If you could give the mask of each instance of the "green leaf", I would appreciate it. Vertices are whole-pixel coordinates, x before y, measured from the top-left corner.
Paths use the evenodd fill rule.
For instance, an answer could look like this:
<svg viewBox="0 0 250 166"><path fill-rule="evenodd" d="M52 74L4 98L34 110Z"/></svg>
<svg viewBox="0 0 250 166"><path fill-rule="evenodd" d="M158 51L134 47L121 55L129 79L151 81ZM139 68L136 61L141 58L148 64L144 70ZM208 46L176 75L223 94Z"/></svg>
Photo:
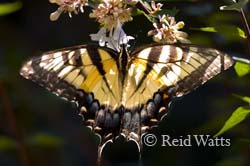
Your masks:
<svg viewBox="0 0 250 166"><path fill-rule="evenodd" d="M201 28L191 28L194 30L198 30L206 32L218 32L215 27L203 27Z"/></svg>
<svg viewBox="0 0 250 166"><path fill-rule="evenodd" d="M221 5L220 10L231 10L240 12L244 5L245 6L248 2L250 0L239 0L238 2L233 4L229 6L222 6Z"/></svg>
<svg viewBox="0 0 250 166"><path fill-rule="evenodd" d="M151 5L150 6L149 2L145 1L142 1L140 0L141 4L142 2L148 10L152 10Z"/></svg>
<svg viewBox="0 0 250 166"><path fill-rule="evenodd" d="M241 122L246 119L246 117L250 115L250 108L249 106L247 107L238 107L233 113L230 118L226 121L224 125L218 133L216 133L214 137L217 137L230 129L237 125Z"/></svg>
<svg viewBox="0 0 250 166"><path fill-rule="evenodd" d="M239 77L242 77L250 73L250 64L245 63L241 62L236 62L236 65L235 63L234 68L236 72Z"/></svg>
<svg viewBox="0 0 250 166"><path fill-rule="evenodd" d="M213 33L218 32L222 34L225 34L226 36L235 38L236 37L244 38L244 39L246 38L245 33L241 28L233 26L224 25L224 26L209 27L195 28L190 28L193 30L197 30L207 32L211 32Z"/></svg>
<svg viewBox="0 0 250 166"><path fill-rule="evenodd" d="M38 133L34 135L29 138L29 144L33 146L38 146L42 148L55 148L59 147L63 145L63 140L61 138L51 135L43 133Z"/></svg>
<svg viewBox="0 0 250 166"><path fill-rule="evenodd" d="M12 139L8 137L4 136L0 136L0 151L12 150L13 149L16 147L16 142Z"/></svg>
<svg viewBox="0 0 250 166"><path fill-rule="evenodd" d="M156 21L157 20L153 17L145 13L143 10L137 9L137 14L140 15L144 15L151 23L155 23Z"/></svg>
<svg viewBox="0 0 250 166"><path fill-rule="evenodd" d="M246 96L242 96L237 94L233 94L234 96L249 104L250 102L250 97Z"/></svg>
<svg viewBox="0 0 250 166"><path fill-rule="evenodd" d="M14 12L18 10L22 7L22 3L19 1L15 1L17 2L8 3L4 3L0 4L0 16L6 15Z"/></svg>
<svg viewBox="0 0 250 166"><path fill-rule="evenodd" d="M245 33L241 28L237 27L238 33L239 36L243 38L247 38L246 37Z"/></svg>
<svg viewBox="0 0 250 166"><path fill-rule="evenodd" d="M203 35L195 34L196 33L192 34L189 38L189 40L193 43L191 44L204 45L211 45L215 42L207 35Z"/></svg>

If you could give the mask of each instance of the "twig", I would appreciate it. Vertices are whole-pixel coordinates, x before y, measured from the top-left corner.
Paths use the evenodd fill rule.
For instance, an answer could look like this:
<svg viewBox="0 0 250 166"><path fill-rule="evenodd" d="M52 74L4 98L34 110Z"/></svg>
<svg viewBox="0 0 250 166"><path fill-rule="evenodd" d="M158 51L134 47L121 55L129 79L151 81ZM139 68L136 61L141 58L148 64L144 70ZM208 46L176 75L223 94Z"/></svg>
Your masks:
<svg viewBox="0 0 250 166"><path fill-rule="evenodd" d="M139 3L136 4L137 8L143 11L147 14L150 14L152 12L144 5L146 4L143 4L140 0Z"/></svg>
<svg viewBox="0 0 250 166"><path fill-rule="evenodd" d="M248 43L249 52L250 54L250 30L246 17L242 8L241 7L240 15L241 13L241 18L244 26L246 37L246 39Z"/></svg>
<svg viewBox="0 0 250 166"><path fill-rule="evenodd" d="M232 58L236 61L248 64L250 64L250 60L248 59L237 57L233 56Z"/></svg>
<svg viewBox="0 0 250 166"><path fill-rule="evenodd" d="M14 113L12 108L11 103L7 94L5 91L4 87L0 85L0 97L2 101L4 109L6 116L7 122L9 127L10 135L12 135L16 139L18 146L19 154L22 164L22 166L30 166L30 161L28 155L27 149L25 146L23 138L19 129L17 125L16 117Z"/></svg>

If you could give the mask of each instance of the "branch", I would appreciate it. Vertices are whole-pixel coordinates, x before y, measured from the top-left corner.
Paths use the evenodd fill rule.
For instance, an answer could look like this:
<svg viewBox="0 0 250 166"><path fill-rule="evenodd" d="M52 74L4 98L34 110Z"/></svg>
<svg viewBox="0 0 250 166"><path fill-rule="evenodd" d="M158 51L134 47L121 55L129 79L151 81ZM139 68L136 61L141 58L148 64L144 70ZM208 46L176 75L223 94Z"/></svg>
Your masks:
<svg viewBox="0 0 250 166"><path fill-rule="evenodd" d="M250 30L246 17L242 8L241 7L240 15L241 13L241 18L244 26L246 37L246 39L248 43L249 52L250 54Z"/></svg>
<svg viewBox="0 0 250 166"><path fill-rule="evenodd" d="M11 103L7 94L5 91L4 87L3 87L0 82L0 98L1 98L4 109L4 110L9 128L10 135L12 135L16 139L18 146L19 156L21 160L22 164L22 166L30 166L30 161L28 155L27 149L26 147L22 136L20 130L17 125L17 122L15 114L11 105Z"/></svg>

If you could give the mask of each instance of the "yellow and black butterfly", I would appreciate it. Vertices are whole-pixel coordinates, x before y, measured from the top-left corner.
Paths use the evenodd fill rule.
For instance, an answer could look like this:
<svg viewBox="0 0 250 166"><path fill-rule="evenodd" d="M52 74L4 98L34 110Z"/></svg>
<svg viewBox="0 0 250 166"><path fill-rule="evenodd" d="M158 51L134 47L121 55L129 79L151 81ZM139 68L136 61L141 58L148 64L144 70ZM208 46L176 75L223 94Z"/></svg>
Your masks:
<svg viewBox="0 0 250 166"><path fill-rule="evenodd" d="M81 45L44 53L42 56L33 58L25 63L20 72L22 76L35 82L46 88L57 95L70 101L76 102L85 120L86 125L91 127L93 131L101 136L101 142L99 151L101 151L107 141L113 140L117 136L121 134L127 138L135 141L140 149L141 145L141 136L160 121L166 113L168 104L173 97L178 97L188 93L201 85L222 71L228 68L233 64L233 60L227 55L215 49L199 47L190 45L149 45L128 53L126 47L122 47L120 53L105 47L101 47L93 45Z"/></svg>

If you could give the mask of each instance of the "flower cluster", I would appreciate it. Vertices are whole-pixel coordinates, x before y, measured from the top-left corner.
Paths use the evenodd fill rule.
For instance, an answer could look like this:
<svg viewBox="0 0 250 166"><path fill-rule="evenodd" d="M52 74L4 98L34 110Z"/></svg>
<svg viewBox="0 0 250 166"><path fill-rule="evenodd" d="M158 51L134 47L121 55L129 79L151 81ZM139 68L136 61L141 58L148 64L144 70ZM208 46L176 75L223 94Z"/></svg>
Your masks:
<svg viewBox="0 0 250 166"><path fill-rule="evenodd" d="M101 25L110 30L112 28L117 25L118 21L123 25L124 23L132 20L132 15L131 17L132 8L129 6L136 4L136 1L132 0L125 1L119 0L103 0L93 11L90 15L91 18L96 18L96 19Z"/></svg>
<svg viewBox="0 0 250 166"><path fill-rule="evenodd" d="M83 7L88 6L93 8L92 12L89 14L90 18L94 18L98 22L101 24L101 29L95 34L90 34L92 41L98 41L100 46L106 46L113 49L119 51L121 43L127 45L129 40L134 38L130 36L127 36L122 28L123 24L127 22L132 21L132 11L136 11L141 10L148 19L153 22L154 29L149 31L147 35L152 36L154 41L160 43L166 43L170 44L178 42L187 43L191 42L186 38L188 37L187 33L178 30L184 27L184 21L176 22L175 18L167 15L158 15L163 5L160 3L156 3L152 0L150 4L143 0L103 0L96 1L80 0L48 0L52 3L59 5L59 9L50 15L50 19L53 21L57 20L62 13L68 13L71 18L71 13L79 14L80 10L83 14ZM141 7L143 9L138 9Z"/></svg>
<svg viewBox="0 0 250 166"><path fill-rule="evenodd" d="M84 12L83 7L87 5L88 5L88 0L48 0L52 3L55 3L60 6L59 7L56 12L51 13L50 18L50 20L54 21L58 19L60 15L64 12L68 12L69 16L72 17L71 13L74 12L72 13L78 14L79 11Z"/></svg>
<svg viewBox="0 0 250 166"><path fill-rule="evenodd" d="M175 18L170 16L162 15L164 16L159 16L159 23L154 23L153 25L155 29L149 31L148 34L149 36L153 36L153 40L158 43L166 43L170 44L175 43L178 41L182 43L189 43L191 42L187 39L188 35L187 33L178 30L184 27L184 22L182 21L176 23Z"/></svg>

